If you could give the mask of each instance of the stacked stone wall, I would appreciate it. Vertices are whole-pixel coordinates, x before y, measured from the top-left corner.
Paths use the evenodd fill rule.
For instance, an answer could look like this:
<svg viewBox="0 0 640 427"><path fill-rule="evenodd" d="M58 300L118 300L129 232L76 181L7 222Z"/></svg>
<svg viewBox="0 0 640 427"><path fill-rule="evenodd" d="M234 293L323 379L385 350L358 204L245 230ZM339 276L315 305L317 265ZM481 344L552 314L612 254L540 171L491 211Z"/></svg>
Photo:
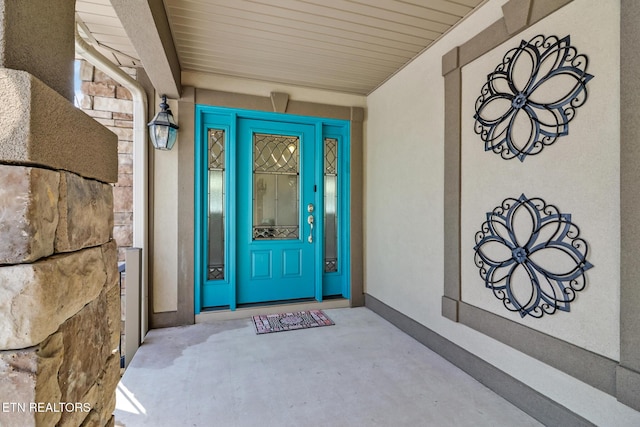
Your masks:
<svg viewBox="0 0 640 427"><path fill-rule="evenodd" d="M113 236L118 248L118 262L125 262L125 251L132 246L133 239L133 104L131 92L103 72L84 60L80 60L80 69L81 93L76 101L79 107L96 121L114 133L118 138L118 178L113 188ZM125 347L125 298L124 275L123 273L120 290L121 310L121 328L120 347L121 355L126 354ZM128 68L124 69L133 79L136 73L135 69Z"/></svg>
<svg viewBox="0 0 640 427"><path fill-rule="evenodd" d="M117 263L118 251L113 235L114 219L114 193L112 184L117 180L117 137L74 106L71 102L26 71L0 68L0 92L3 100L0 118L0 326L0 426L114 426L115 390L120 377L118 344L120 335L120 294Z"/></svg>
<svg viewBox="0 0 640 427"><path fill-rule="evenodd" d="M80 60L81 95L78 100L79 105L83 111L118 136L118 179L114 187L114 237L118 246L118 260L123 263L126 249L132 246L133 238L133 143L133 103L130 91L84 60ZM135 69L125 69L131 76L135 79Z"/></svg>

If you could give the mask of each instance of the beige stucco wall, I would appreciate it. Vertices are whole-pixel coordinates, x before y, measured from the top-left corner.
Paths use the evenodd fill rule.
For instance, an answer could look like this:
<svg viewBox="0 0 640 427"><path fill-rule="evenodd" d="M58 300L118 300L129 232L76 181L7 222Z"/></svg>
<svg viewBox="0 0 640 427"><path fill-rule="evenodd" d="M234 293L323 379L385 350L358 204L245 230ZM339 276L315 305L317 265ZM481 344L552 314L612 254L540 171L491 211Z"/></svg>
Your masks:
<svg viewBox="0 0 640 427"><path fill-rule="evenodd" d="M289 100L303 101L324 104L345 106L352 107L366 107L366 97L358 95L321 90L247 79L212 75L204 73L188 71L184 71L181 76L183 85L206 89L267 97L269 97L271 92L280 92L289 94Z"/></svg>
<svg viewBox="0 0 640 427"><path fill-rule="evenodd" d="M619 135L619 79L619 2L612 2L611 7L600 9L598 0L575 1L463 68L462 83L462 300L476 306L615 360L619 360L620 208ZM560 312L537 319L505 310L502 304L484 284L474 263L474 236L486 218L486 214L508 197L518 198L523 192L528 198L539 197L556 206L563 213L570 213L574 222L580 229L580 234L589 244L588 261L595 266L587 272L587 284L570 306L570 313ZM474 105L489 72L493 71L508 50L519 45L521 40L529 40L539 34L563 36L570 35L572 45L588 57L588 73L596 76L587 83L588 98L585 104L576 109L575 118L569 123L569 133L537 155L526 157L522 163L517 159L505 161L498 155L484 151L484 143L474 131ZM559 252L551 250L553 259L545 259L542 253L537 255L548 266L563 267L569 265L558 260ZM542 87L537 95L558 95L561 85L546 92ZM597 38L593 34L593 28L599 28Z"/></svg>
<svg viewBox="0 0 640 427"><path fill-rule="evenodd" d="M441 68L442 56L502 17L501 7L506 0L492 0L486 4L368 97L365 149L365 280L367 293L408 316L597 425L639 425L640 414L617 402L615 398L465 326L441 317L441 298L443 292L444 106L444 81ZM552 316L552 325L542 325L539 329L566 339L559 331L565 318L586 321L577 307L587 300L585 310L591 310L589 326L602 320L593 337L588 336L589 329L578 323L573 328L576 342L613 358L617 355L594 341L606 336L608 344L617 348L616 306L617 302L619 256L607 234L615 233L618 208L617 179L612 175L619 146L615 135L618 97L616 75L619 2L614 0L603 1L575 0L570 18L547 17L555 24L542 30L533 29L532 36L545 30L560 36L570 33L581 50L593 57L588 71L596 75L589 101L578 112L569 132L584 132L578 128L587 125L589 153L584 160L580 155L574 163L565 161L575 152L573 147L561 147L565 141L560 141L540 156L553 155L552 150L567 150L562 167L573 173L588 165L595 168L593 176L578 184L578 190L553 189L548 201L573 214L583 233L592 244L595 265L588 289L572 311ZM481 213L495 206L511 193L502 198L504 187L491 198L485 186L492 182L484 169L491 154L481 151L464 154L463 169L472 159L481 160L476 171L465 170L470 187L464 189L468 202L478 204ZM594 313L589 299L600 299L611 297L611 303L607 302L608 314ZM607 147L598 151L594 145L598 136L607 136ZM479 227L482 221L464 216L465 226ZM469 126L469 112L463 111L463 127ZM470 244L462 244L464 257L474 240L472 235ZM593 118L605 113L607 124ZM544 177L542 186L558 176ZM599 289L605 278L613 283ZM462 299L474 298L474 294L465 292ZM477 185L472 181L476 176L484 180ZM463 291L470 285L464 276ZM463 200L463 210L472 207ZM478 191L477 199L470 196ZM606 232L601 228L606 221Z"/></svg>
<svg viewBox="0 0 640 427"><path fill-rule="evenodd" d="M154 258L156 261L152 264L153 290L153 313L177 311L178 299L178 287L177 283L178 271L178 213L178 151L174 145L174 149L167 151L154 150L153 157L153 202L156 207L153 212L153 233L152 237ZM175 119L179 124L179 113L176 100L169 100L168 102ZM158 97L154 103L156 110L160 111L158 105L162 102ZM179 136L176 145L180 143Z"/></svg>

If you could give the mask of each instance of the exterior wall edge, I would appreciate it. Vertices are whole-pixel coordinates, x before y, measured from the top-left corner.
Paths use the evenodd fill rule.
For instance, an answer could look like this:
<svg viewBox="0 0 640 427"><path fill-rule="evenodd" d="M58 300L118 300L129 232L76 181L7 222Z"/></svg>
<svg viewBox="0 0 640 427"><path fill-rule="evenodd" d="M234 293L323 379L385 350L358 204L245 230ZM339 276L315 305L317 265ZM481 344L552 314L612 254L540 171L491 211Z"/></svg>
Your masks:
<svg viewBox="0 0 640 427"><path fill-rule="evenodd" d="M631 0L622 0L621 7L621 154L621 228L627 232L621 233L621 366L617 362L553 337L548 336L499 316L491 314L463 302L459 293L459 279L460 223L454 216L459 213L461 208L459 183L460 165L459 153L460 141L460 124L457 118L460 106L461 79L449 77L480 56L569 3L573 0L552 2L545 0L512 0L502 9L505 16L459 47L457 70L443 67L445 78L445 209L445 236L444 251L451 256L445 256L445 279L442 302L442 313L444 317L464 324L544 362L602 391L619 398L621 402L637 409L638 403L628 399L627 391L637 385L635 376L628 373L640 366L639 335L640 327L635 306L640 296L636 283L636 259L640 249L637 238L637 210L640 203L635 190L638 176L637 167L640 151L636 149L639 132L636 119L640 98L636 84L630 77L640 61L635 47L640 36L636 23L640 12L640 5ZM569 367L560 355L571 352L574 363ZM451 307L456 300L459 304L460 318L453 317ZM524 11L518 11L518 6L528 8L526 25L513 25L523 21ZM536 347L549 344L552 351L543 356ZM443 64L450 64L454 49L443 56ZM581 362L576 365L586 365L586 369L575 366L576 357ZM508 329L512 334L503 334ZM520 16L509 16L518 12ZM529 343L524 336L531 337Z"/></svg>
<svg viewBox="0 0 640 427"><path fill-rule="evenodd" d="M423 325L366 293L365 298L366 302L365 306L416 340L441 356L526 413L546 425L579 426L594 426L592 423L504 372L470 352L452 342Z"/></svg>
<svg viewBox="0 0 640 427"><path fill-rule="evenodd" d="M0 114L3 118L3 125L0 131L0 162L7 163L42 166L53 169L73 172L83 177L95 179L108 183L115 183L118 178L117 136L76 107L67 99L35 77L27 72L0 68L0 89L5 97L0 107ZM92 139L87 139L85 135L92 135Z"/></svg>

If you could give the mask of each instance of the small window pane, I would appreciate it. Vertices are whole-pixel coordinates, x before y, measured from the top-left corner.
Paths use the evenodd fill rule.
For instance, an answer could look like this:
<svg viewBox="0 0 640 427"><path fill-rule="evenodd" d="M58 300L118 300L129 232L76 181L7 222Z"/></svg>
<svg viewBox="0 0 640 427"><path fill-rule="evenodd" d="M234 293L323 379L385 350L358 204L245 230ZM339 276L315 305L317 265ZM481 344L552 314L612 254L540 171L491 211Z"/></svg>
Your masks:
<svg viewBox="0 0 640 427"><path fill-rule="evenodd" d="M299 138L287 136L255 133L253 143L254 162L253 191L253 239L299 239Z"/></svg>
<svg viewBox="0 0 640 427"><path fill-rule="evenodd" d="M224 217L224 205L225 193L224 189L225 175L225 131L217 129L210 129L208 135L208 173L209 177L208 184L208 272L207 276L208 280L224 280L224 242L225 238Z"/></svg>
<svg viewBox="0 0 640 427"><path fill-rule="evenodd" d="M333 138L325 138L324 143L324 221L325 228L324 233L325 257L325 272L334 272L338 270L338 203L338 140Z"/></svg>

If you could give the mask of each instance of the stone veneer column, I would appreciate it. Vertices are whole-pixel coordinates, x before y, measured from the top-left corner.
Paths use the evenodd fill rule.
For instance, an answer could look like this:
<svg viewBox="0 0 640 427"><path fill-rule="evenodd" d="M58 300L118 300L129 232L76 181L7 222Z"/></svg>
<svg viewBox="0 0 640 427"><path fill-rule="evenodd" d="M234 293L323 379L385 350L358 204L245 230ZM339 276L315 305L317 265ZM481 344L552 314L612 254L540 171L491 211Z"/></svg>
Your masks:
<svg viewBox="0 0 640 427"><path fill-rule="evenodd" d="M117 136L71 105L73 48L74 0L0 0L0 179L0 326L0 426L114 426L115 389L119 378L119 295L116 245L113 239L113 193L111 184L117 180Z"/></svg>

